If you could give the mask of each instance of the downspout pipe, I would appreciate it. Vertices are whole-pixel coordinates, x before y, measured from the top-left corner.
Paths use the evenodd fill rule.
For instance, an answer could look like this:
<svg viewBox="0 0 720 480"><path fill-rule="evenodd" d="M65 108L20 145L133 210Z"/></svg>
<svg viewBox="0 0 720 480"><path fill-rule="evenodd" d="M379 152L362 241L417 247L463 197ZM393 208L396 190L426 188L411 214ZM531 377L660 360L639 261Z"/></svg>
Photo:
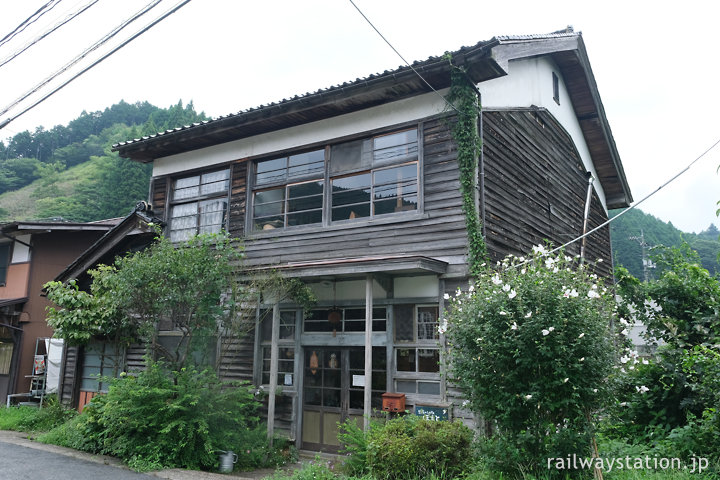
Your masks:
<svg viewBox="0 0 720 480"><path fill-rule="evenodd" d="M586 200L585 204L583 222L582 233L583 237L581 242L580 253L580 264L583 264L585 259L585 251L587 238L586 236L590 210L590 205L592 198L592 194L594 178L590 172L586 172L588 182L587 189Z"/></svg>

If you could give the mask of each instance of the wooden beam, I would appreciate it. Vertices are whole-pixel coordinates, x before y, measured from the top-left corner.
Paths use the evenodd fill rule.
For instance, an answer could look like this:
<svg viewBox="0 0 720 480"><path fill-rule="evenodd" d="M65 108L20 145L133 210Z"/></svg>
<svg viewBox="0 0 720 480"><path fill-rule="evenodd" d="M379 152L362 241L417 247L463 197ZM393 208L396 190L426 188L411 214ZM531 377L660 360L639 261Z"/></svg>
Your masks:
<svg viewBox="0 0 720 480"><path fill-rule="evenodd" d="M373 275L369 272L366 276L366 308L365 331L365 366L364 397L364 426L365 432L369 430L371 410L372 365L372 334L373 300Z"/></svg>
<svg viewBox="0 0 720 480"><path fill-rule="evenodd" d="M279 350L278 346L280 321L280 310L279 303L276 302L273 306L272 326L271 335L271 354L270 377L268 404L268 438L271 447L273 443L276 393L277 388L278 364Z"/></svg>

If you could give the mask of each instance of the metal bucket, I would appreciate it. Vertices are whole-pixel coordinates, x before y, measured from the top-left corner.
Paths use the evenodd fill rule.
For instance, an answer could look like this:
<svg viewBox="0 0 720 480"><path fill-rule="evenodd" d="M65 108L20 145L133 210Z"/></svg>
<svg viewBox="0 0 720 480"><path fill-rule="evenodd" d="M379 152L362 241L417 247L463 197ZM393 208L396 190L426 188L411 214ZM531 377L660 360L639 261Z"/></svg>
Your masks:
<svg viewBox="0 0 720 480"><path fill-rule="evenodd" d="M238 460L238 455L231 451L220 451L221 453L219 457L220 459L220 472L225 473L233 472L234 465Z"/></svg>

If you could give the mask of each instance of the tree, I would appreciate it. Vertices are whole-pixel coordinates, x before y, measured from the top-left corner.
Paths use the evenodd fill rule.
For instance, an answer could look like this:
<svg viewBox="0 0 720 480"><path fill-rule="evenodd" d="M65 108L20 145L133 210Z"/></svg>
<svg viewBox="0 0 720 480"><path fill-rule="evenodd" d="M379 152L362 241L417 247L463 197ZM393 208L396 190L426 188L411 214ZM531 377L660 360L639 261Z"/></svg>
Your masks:
<svg viewBox="0 0 720 480"><path fill-rule="evenodd" d="M447 329L450 365L453 379L462 389L472 410L497 425L499 436L485 442L487 458L495 458L493 468L516 474L518 468L537 473L549 474L545 461L551 457L564 457L571 454L583 455L590 453L592 433L592 415L607 401L609 388L607 379L614 361L614 343L610 329L614 310L613 297L586 265L578 265L576 259L564 256L546 256L545 248L538 246L528 258L507 257L496 272L489 270L477 277L467 293L459 292L452 298L446 325L441 324L441 330Z"/></svg>
<svg viewBox="0 0 720 480"><path fill-rule="evenodd" d="M58 306L48 309L48 323L59 336L74 344L84 344L92 338L102 338L117 345L129 345L139 340L144 341L156 356L164 358L175 371L189 364L204 364L208 356L211 342L222 336L241 336L254 325L256 303L261 292L313 301L309 291L301 282L272 276L260 279L239 281L239 276L252 277L243 268L243 251L225 235L201 235L177 246L161 235L148 249L118 258L112 266L101 266L91 271L92 283L90 292L80 291L75 282L50 282L45 285L49 299ZM161 324L180 333L173 346L158 342L157 329Z"/></svg>

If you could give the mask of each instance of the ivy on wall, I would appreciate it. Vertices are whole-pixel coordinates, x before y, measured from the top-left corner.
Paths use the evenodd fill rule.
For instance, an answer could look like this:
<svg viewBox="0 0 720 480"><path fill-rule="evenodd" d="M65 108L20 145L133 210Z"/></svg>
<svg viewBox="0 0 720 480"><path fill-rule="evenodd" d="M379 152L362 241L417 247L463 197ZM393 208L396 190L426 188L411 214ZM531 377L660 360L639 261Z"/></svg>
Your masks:
<svg viewBox="0 0 720 480"><path fill-rule="evenodd" d="M462 198L462 211L465 217L468 240L468 264L471 275L477 276L483 271L487 256L487 249L482 233L482 226L476 206L476 183L478 171L478 160L481 152L482 144L478 129L478 118L480 111L476 89L462 68L451 65L451 86L446 98L457 115L457 121L452 127L451 133L457 146L457 159L459 167Z"/></svg>

